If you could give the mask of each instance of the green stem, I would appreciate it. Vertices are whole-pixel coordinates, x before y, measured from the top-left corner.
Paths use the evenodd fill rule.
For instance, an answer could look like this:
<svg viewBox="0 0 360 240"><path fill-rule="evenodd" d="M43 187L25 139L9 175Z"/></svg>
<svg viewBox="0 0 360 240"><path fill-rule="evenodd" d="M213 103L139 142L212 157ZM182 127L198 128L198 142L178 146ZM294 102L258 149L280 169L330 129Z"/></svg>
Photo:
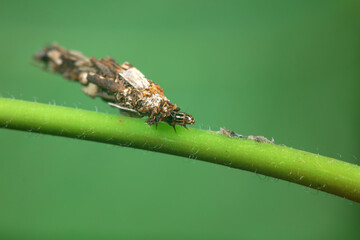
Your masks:
<svg viewBox="0 0 360 240"><path fill-rule="evenodd" d="M158 130L147 125L144 120L57 106L0 98L0 127L41 133L113 144L187 157L254 172L299 184L360 202L360 166L351 164L334 159L274 144L256 142L251 140L227 137L215 132L191 128L187 130L178 126L176 134L171 127L165 124L159 124Z"/></svg>

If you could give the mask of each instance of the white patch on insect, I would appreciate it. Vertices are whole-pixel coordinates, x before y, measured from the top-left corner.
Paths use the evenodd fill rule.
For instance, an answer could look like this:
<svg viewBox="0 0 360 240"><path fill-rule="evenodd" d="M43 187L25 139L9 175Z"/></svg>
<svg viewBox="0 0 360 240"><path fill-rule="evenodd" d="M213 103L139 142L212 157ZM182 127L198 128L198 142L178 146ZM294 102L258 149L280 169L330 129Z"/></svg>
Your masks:
<svg viewBox="0 0 360 240"><path fill-rule="evenodd" d="M167 100L166 97L162 96L159 94L153 94L149 97L146 97L143 99L144 103L145 106L148 107L152 108L159 107L160 104L162 100Z"/></svg>
<svg viewBox="0 0 360 240"><path fill-rule="evenodd" d="M57 65L61 65L63 62L61 58L61 53L59 51L55 50L52 50L47 53L47 54L50 59Z"/></svg>
<svg viewBox="0 0 360 240"><path fill-rule="evenodd" d="M128 108L124 106L119 105L111 102L108 102L109 105L125 111L128 111L138 113L136 110L129 108Z"/></svg>
<svg viewBox="0 0 360 240"><path fill-rule="evenodd" d="M79 76L79 80L81 84L86 85L88 82L87 78L88 74L87 72L81 72Z"/></svg>
<svg viewBox="0 0 360 240"><path fill-rule="evenodd" d="M121 73L119 73L119 75L135 88L141 90L141 89L145 89L150 87L150 83L140 71L134 67L131 68Z"/></svg>

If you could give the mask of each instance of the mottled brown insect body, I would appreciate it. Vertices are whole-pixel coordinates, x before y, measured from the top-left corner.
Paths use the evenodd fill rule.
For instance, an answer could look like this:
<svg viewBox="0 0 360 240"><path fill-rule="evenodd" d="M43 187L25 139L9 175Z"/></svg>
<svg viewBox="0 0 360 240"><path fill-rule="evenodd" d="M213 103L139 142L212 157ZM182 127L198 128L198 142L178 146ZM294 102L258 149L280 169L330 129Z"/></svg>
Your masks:
<svg viewBox="0 0 360 240"><path fill-rule="evenodd" d="M120 65L111 58L102 58L98 60L93 57L89 58L85 57L82 53L72 50L67 50L55 44L53 45L45 46L42 51L35 55L35 59L43 62L53 71L60 74L64 77L79 82L84 85L82 91L91 97L100 97L112 106L117 107L122 114L133 117L140 117L148 116L146 122L150 125L157 124L162 121L167 123L175 128L175 124L183 126L194 124L194 118L188 114L179 112L180 108L173 104L166 98L162 89L152 81L147 79L140 71L128 62Z"/></svg>

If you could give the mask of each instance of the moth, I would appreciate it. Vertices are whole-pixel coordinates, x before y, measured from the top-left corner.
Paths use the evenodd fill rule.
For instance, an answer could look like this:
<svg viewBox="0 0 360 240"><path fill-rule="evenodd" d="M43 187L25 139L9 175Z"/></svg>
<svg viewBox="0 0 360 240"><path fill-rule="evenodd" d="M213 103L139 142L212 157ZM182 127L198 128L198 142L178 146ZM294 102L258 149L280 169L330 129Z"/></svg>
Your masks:
<svg viewBox="0 0 360 240"><path fill-rule="evenodd" d="M46 46L34 56L35 59L45 64L45 68L59 74L68 79L80 82L83 86L82 91L92 98L99 97L106 101L110 105L119 109L120 113L127 116L139 118L147 116L147 124L157 126L159 122L165 122L172 126L176 132L176 125L184 126L187 129L186 125L191 125L195 123L194 118L190 115L180 111L180 109L176 104L172 104L168 98L164 95L164 91L159 85L148 79L135 67L127 62L120 65L111 57L103 58L98 60L93 57L87 58L80 52L73 50L68 50L56 44Z"/></svg>

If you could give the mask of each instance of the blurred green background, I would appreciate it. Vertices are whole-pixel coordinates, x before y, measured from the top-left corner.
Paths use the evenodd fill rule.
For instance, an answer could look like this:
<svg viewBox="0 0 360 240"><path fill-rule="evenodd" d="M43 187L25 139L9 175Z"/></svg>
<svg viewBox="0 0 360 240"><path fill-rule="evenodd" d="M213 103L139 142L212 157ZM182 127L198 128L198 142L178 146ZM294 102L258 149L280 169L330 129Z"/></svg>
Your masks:
<svg viewBox="0 0 360 240"><path fill-rule="evenodd" d="M98 57L111 56L119 62L130 61L165 90L166 96L196 118L196 128L216 130L224 126L242 134L264 135L277 143L359 164L360 160L359 136L360 44L360 1L284 1L0 1L0 16L1 37L0 42L0 96L117 114L116 110L109 107L99 99L92 100L80 91L81 86L31 65L32 55L44 45L55 41L64 47L81 51L86 55ZM71 139L0 129L0 239L277 239L359 239L360 205L347 200L290 183L247 172L189 159L133 149Z"/></svg>

